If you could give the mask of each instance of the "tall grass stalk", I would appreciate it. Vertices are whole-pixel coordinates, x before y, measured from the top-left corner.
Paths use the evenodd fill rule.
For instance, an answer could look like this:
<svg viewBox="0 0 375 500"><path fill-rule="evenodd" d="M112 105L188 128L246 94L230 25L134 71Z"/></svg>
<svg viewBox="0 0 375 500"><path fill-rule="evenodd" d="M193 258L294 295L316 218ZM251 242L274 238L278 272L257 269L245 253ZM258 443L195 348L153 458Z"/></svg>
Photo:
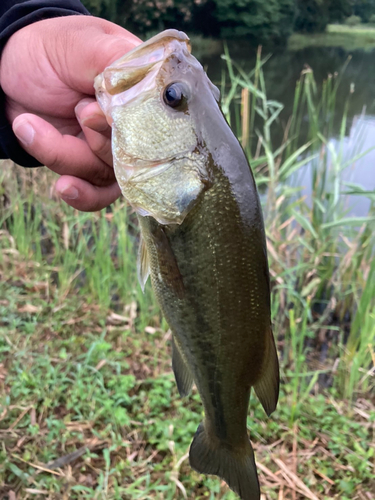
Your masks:
<svg viewBox="0 0 375 500"><path fill-rule="evenodd" d="M350 333L346 345L341 346L344 352L341 359L340 373L341 377L339 380L346 398L353 399L356 394L361 393L367 393L370 388L375 377L374 353L375 339L375 260L372 260L371 266L365 278L363 287L356 302L357 309L351 323Z"/></svg>
<svg viewBox="0 0 375 500"><path fill-rule="evenodd" d="M284 131L282 144L274 144L274 129L281 126L279 118L283 110L283 104L267 99L267 90L262 67L266 61L259 51L255 69L247 74L233 64L227 50L225 54L230 82L230 91L224 91L225 112L229 118L234 115L232 107L246 108L244 97L252 103L248 115L252 143L246 143L247 129L242 118L242 130L238 131L254 171L264 207L272 283L274 329L277 336L282 332L282 357L285 374L294 381L292 421L297 416L303 394L308 394L317 377L303 376L303 372L311 372L309 365L320 356L316 349L318 339L327 331L325 342L332 345L330 356L322 370L333 366L335 357L340 355L340 332L344 327L344 317L353 321L341 361L343 373L350 374L350 380L340 376L336 385L343 395L354 394L364 376L368 388L375 385L371 370L373 362L366 338L373 342L372 318L373 308L367 298L375 295L374 285L362 281L363 272L368 275L375 249L374 218L372 213L363 217L347 216L344 179L344 170L368 152L361 149L361 142L355 139L353 148L349 151L347 144L349 93L341 118L339 132L335 134L336 99L341 75L329 75L319 91L311 69L306 67L295 87L293 112ZM351 259L345 257L348 248L355 249ZM367 195L359 190L355 194ZM309 127L301 127L307 121ZM303 184L310 186L304 191ZM355 365L356 371L348 370Z"/></svg>
<svg viewBox="0 0 375 500"><path fill-rule="evenodd" d="M375 314L374 295L375 212L373 208L368 216L352 217L346 213L345 196L353 194L372 197L363 187L343 185L343 170L364 155L357 140L348 158L346 139L348 123L346 106L342 115L339 133L334 137L333 119L340 75L328 76L320 93L310 68L305 69L296 85L293 112L283 132L283 142L275 144L274 130L281 125L282 104L268 98L263 66L267 61L259 50L255 68L248 74L235 65L225 48L227 71L222 80L222 109L240 138L255 173L264 209L272 288L272 308L274 331L278 339L284 376L290 380L293 388L291 422L298 418L302 402L314 387L320 374L329 374L335 366L334 359L340 358L339 373L334 385L347 398L374 388L373 353L374 334L373 319ZM138 237L136 220L120 199L109 210L91 214L78 213L54 198L50 188L52 175L36 170L14 174L14 167L8 165L8 170L3 169L0 179L0 195L11 200L0 207L0 245L36 261L45 268L52 286L57 287L61 308L67 294L81 294L89 302L96 302L105 310L112 308L132 317L137 309L137 328L142 329L150 325L160 326L160 315L149 285L143 294L137 282L136 265ZM322 357L322 344L329 346L328 357ZM307 121L309 125L304 131L302 125Z"/></svg>

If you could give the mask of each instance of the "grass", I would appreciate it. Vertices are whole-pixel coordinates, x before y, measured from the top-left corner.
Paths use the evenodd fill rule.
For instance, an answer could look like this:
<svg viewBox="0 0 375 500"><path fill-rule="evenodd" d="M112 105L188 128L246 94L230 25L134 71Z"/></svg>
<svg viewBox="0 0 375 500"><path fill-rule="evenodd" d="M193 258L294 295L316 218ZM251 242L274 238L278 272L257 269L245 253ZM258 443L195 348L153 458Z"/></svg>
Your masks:
<svg viewBox="0 0 375 500"><path fill-rule="evenodd" d="M320 95L311 70L306 69L296 87L294 108L281 145L273 145L272 128L276 126L283 105L268 100L262 70L263 62L259 54L255 70L247 76L241 69L236 72L228 56L228 73L231 80L230 91L224 95L224 109L236 108L234 125L240 134L244 131L238 116L247 112L250 124L256 123L256 114L264 120L262 130L252 126L253 134L247 141L247 153L256 172L258 186L267 188L264 205L273 283L274 322L280 332L287 326L291 336L284 348L284 356L297 363L311 339L316 339L318 332L328 328L338 341L332 345L331 359L352 345L357 356L359 347L365 358L363 366L373 366L374 331L366 319L375 312L375 281L367 278L373 273L375 210L374 195L357 186L348 191L342 180L342 173L368 152L360 150L360 138L355 139L355 149L348 151L344 149L350 93L342 116L340 133L335 145L328 139L334 135L333 117L340 75L331 76L324 82ZM368 216L363 217L347 217L347 196L359 192L373 200ZM346 377L337 379L338 389L347 397L353 393L346 388L353 377L361 378L359 372L343 362ZM233 90L236 86L252 94L253 102L249 111L245 111L243 99L241 103L235 101ZM298 179L307 168L311 179L311 198L307 198ZM309 122L307 142L300 147L299 134L302 118ZM350 326L347 344L343 345L340 336L345 317L349 318ZM366 303L365 310L357 311L362 300ZM362 390L355 383L356 391Z"/></svg>
<svg viewBox="0 0 375 500"><path fill-rule="evenodd" d="M1 350L2 362L0 372L2 403L0 430L1 441L0 464L1 491L4 496L11 491L19 498L143 498L235 498L219 480L198 475L189 468L186 455L192 437L201 419L201 406L196 392L187 400L179 399L170 367L169 335L155 311L143 311L130 301L117 312L103 309L94 302L88 305L85 293L61 295L59 287L50 282L50 271L17 252L3 252L1 271ZM262 486L267 498L278 498L280 491L295 492L296 498L355 498L355 494L373 491L373 431L375 411L370 401L360 397L351 407L334 391L324 395L317 392L316 382L312 386L314 398L308 390L300 399L292 422L290 410L295 403L294 389L298 386L292 382L283 384L279 408L268 422L254 397L249 414L249 426L256 453ZM293 380L300 380L291 373L286 373Z"/></svg>
<svg viewBox="0 0 375 500"><path fill-rule="evenodd" d="M349 52L357 50L373 50L375 47L375 26L371 25L360 25L356 26L336 25L327 25L326 33L306 34L296 33L292 34L288 41L288 50L298 50L309 47L340 47Z"/></svg>
<svg viewBox="0 0 375 500"><path fill-rule="evenodd" d="M361 24L353 26L350 26L342 24L329 24L326 29L327 33L339 33L352 34L375 35L375 26L372 24Z"/></svg>
<svg viewBox="0 0 375 500"><path fill-rule="evenodd" d="M187 450L203 414L197 391L183 400L178 396L170 365L170 334L148 285L143 295L137 282L135 264L138 235L134 217L120 200L109 209L95 214L78 213L55 198L51 191L54 175L42 169L27 171L4 161L0 173L0 497L6 499L170 499L183 498L235 500L235 496L218 478L199 475L188 466ZM340 135L332 146L332 119L339 77L328 78L319 94L312 73L306 70L296 88L294 111L280 144L273 144L273 128L277 126L282 104L267 99L267 87L262 71L263 61L259 52L257 65L249 75L236 68L226 54L228 72L223 81L223 110L231 120L251 160L264 204L272 283L272 315L282 369L281 396L277 411L268 420L255 397L251 401L248 425L255 450L264 499L375 499L375 332L374 195L359 186L342 184L341 171L365 153L360 150L345 152L346 114L344 110ZM369 197L373 202L368 217L354 218L345 212L345 198L351 193ZM308 167L313 196L308 200L298 179ZM304 144L299 136L300 122L308 117L310 127Z"/></svg>

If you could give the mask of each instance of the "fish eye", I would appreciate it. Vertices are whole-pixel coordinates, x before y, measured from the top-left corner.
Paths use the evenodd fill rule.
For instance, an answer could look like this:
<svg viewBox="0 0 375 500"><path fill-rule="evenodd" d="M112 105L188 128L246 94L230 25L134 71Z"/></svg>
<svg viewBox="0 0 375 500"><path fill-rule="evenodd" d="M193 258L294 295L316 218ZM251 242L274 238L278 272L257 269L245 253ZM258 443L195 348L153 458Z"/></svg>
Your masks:
<svg viewBox="0 0 375 500"><path fill-rule="evenodd" d="M172 83L165 88L163 96L164 101L166 105L173 108L177 108L182 106L187 100L187 93L185 88L183 84L179 83Z"/></svg>

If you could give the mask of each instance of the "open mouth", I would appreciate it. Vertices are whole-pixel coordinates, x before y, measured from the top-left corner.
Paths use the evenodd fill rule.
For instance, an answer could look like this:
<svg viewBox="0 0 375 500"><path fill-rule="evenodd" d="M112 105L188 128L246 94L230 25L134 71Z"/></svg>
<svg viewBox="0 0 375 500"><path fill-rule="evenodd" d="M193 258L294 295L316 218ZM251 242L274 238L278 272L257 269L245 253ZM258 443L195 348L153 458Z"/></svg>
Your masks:
<svg viewBox="0 0 375 500"><path fill-rule="evenodd" d="M101 74L96 77L94 85L96 93L97 99L103 111L110 121L110 111L111 107L129 105L134 99L141 99L147 95L151 90L155 90L157 84L157 76L161 68L164 63L172 53L179 52L183 53L188 56L190 52L189 39L185 34L176 30L168 30L163 33L158 35L141 45L136 47L104 70Z"/></svg>

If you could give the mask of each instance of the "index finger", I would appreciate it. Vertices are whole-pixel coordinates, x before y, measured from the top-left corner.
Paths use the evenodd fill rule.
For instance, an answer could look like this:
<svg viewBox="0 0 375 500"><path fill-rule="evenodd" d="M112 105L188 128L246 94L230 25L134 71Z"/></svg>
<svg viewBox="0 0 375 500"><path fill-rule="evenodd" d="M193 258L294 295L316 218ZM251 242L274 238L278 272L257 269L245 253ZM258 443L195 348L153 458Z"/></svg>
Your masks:
<svg viewBox="0 0 375 500"><path fill-rule="evenodd" d="M16 136L22 141L22 130L26 126L30 126L34 132L29 135L30 141L21 143L24 149L41 163L60 175L69 175L83 179L96 186L107 186L115 182L115 178L112 166L107 164L97 156L93 152L85 140L74 136L61 134L55 127L48 122L37 116L32 114L21 114L13 121L13 129Z"/></svg>

